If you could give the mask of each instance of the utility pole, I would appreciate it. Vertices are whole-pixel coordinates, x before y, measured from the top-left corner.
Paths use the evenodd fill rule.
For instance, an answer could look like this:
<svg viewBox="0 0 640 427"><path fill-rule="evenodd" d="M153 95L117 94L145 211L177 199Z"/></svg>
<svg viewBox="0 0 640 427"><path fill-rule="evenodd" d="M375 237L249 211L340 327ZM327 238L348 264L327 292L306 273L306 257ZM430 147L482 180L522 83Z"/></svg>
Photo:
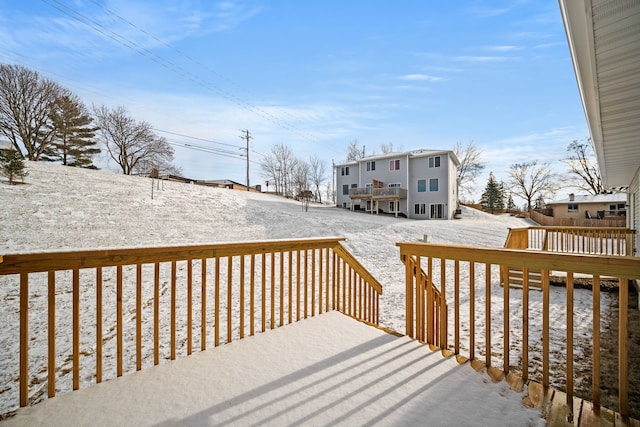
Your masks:
<svg viewBox="0 0 640 427"><path fill-rule="evenodd" d="M247 191L250 191L249 170L249 141L253 138L250 134L249 130L241 130L242 134L243 133L240 137L241 139L245 139L246 141L246 187Z"/></svg>

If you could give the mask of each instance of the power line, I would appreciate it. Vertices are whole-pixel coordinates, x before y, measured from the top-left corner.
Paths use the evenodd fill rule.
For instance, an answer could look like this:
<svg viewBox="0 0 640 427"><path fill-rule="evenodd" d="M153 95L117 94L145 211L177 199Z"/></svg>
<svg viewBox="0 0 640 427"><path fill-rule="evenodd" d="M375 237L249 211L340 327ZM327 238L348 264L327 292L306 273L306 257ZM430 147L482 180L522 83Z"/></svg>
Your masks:
<svg viewBox="0 0 640 427"><path fill-rule="evenodd" d="M179 65L154 53L116 32L108 29L98 22L90 18L58 0L41 0L55 9L101 34L130 49L175 73L201 86L218 94L233 103L305 139L315 142L326 143L302 132L301 130L264 110L249 103L233 95L217 86L199 78ZM233 82L177 49L127 20L111 10L94 1L94 3L112 15L141 32L175 51L181 55L227 81L233 84Z"/></svg>
<svg viewBox="0 0 640 427"><path fill-rule="evenodd" d="M203 138L197 137L192 136L174 132L170 131L163 130L155 128L151 128L154 130L158 132L160 132L182 137L188 138L205 142L208 142L216 144L228 146L236 148L244 148L241 146L231 144Z"/></svg>

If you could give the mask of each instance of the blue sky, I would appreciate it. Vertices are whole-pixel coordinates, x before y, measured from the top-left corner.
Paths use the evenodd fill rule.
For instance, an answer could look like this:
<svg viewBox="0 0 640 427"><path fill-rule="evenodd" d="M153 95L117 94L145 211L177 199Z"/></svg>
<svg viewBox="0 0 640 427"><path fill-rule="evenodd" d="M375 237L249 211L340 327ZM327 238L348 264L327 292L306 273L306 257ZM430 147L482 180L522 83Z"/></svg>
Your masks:
<svg viewBox="0 0 640 427"><path fill-rule="evenodd" d="M452 149L456 143L473 141L482 150L486 168L472 197L477 200L491 171L501 180L512 163L534 160L552 163L559 173L567 170L560 161L566 154L566 146L574 139L584 140L588 134L557 1L443 1L403 0L302 1L284 0L174 1L0 0L0 62L28 67L74 91L88 105L124 106L135 119L148 121L175 145L177 166L190 178L246 180L246 162L235 154L231 157L185 148L184 143L242 154L241 130L248 129L252 134L250 159L257 161L275 144L287 144L301 160L317 154L329 164L345 160L347 145L356 138L369 154L380 151L381 144L392 144L398 152L416 149ZM265 183L258 164L251 162L251 184ZM173 134L202 138L197 140Z"/></svg>

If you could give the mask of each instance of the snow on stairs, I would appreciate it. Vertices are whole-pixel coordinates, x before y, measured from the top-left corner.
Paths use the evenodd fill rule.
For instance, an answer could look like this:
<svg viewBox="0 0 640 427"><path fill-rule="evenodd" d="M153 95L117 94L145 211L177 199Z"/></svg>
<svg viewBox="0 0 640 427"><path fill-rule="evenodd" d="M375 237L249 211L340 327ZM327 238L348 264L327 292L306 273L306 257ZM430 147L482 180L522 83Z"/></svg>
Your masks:
<svg viewBox="0 0 640 427"><path fill-rule="evenodd" d="M622 416L618 413L604 407L595 407L593 403L575 396L568 400L565 392L544 387L539 383L530 380L527 385L527 395L522 402L527 406L542 409L542 416L546 421L547 426L556 427L574 426L578 427L607 426L614 427L618 426L633 427L640 427L640 421L632 418Z"/></svg>

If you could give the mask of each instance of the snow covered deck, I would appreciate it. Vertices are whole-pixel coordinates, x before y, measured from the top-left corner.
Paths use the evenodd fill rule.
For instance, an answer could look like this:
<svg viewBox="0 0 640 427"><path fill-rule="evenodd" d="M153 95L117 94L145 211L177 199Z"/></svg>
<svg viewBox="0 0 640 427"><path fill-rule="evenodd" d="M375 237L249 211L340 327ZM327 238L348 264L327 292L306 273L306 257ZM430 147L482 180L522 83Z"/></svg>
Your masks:
<svg viewBox="0 0 640 427"><path fill-rule="evenodd" d="M16 416L2 422L3 426L26 425L168 425L394 425L545 425L539 409L531 409L522 404L524 394L513 391L505 382L493 383L487 375L475 372L468 364L459 365L454 358L448 358L405 336L396 336L357 321L336 310L216 348L44 401L31 407L21 408Z"/></svg>

